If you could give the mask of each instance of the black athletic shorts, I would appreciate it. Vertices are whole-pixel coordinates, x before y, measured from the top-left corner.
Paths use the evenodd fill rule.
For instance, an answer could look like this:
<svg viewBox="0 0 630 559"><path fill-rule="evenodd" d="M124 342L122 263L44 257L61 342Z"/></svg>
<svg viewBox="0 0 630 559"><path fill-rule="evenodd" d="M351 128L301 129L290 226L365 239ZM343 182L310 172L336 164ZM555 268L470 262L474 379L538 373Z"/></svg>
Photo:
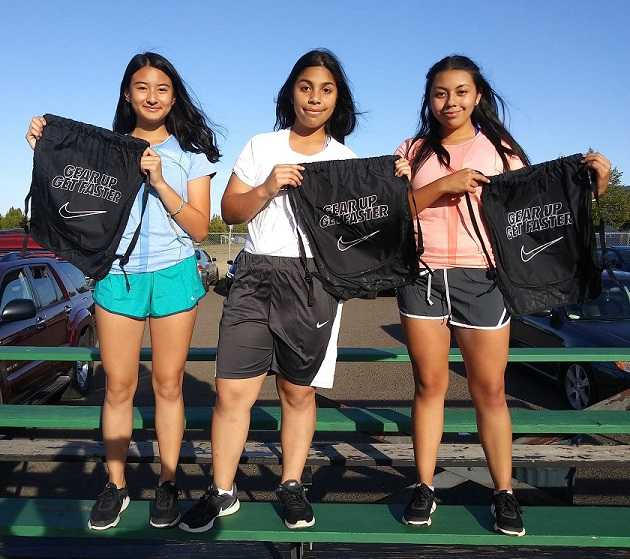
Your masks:
<svg viewBox="0 0 630 559"><path fill-rule="evenodd" d="M502 328L510 322L510 315L506 308L503 296L494 281L487 278L487 270L474 268L434 269L432 276L426 271L421 274L414 284L398 288L397 293L400 314L408 318L417 319L427 319L447 321L451 325L465 328L491 330Z"/></svg>
<svg viewBox="0 0 630 559"><path fill-rule="evenodd" d="M278 373L294 384L330 388L333 384L337 353L337 345L342 305L322 288L320 281L313 277L313 306L309 307L307 286L304 277L304 268L299 258L258 255L242 252L238 259L236 273L225 304L220 325L216 369L216 378L239 379L255 377L268 372ZM314 268L313 262L309 259L310 270Z"/></svg>

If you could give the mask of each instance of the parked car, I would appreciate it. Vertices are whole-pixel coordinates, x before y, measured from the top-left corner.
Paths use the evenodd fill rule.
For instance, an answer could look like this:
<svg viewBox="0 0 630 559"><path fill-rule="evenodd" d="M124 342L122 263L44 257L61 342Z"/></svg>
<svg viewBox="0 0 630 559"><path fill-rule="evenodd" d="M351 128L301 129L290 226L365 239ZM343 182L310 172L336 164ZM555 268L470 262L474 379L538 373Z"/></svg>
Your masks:
<svg viewBox="0 0 630 559"><path fill-rule="evenodd" d="M23 254L19 252L9 252L0 256L0 344L19 346L95 346L96 336L93 299L84 274L69 262L57 259L54 254L41 251L30 251ZM86 395L90 388L93 375L93 362L12 361L0 361L0 403L41 403L64 392L74 397Z"/></svg>
<svg viewBox="0 0 630 559"><path fill-rule="evenodd" d="M602 275L602 293L597 299L586 303L561 306L545 312L513 318L511 329L511 345L517 347L630 347L630 273L616 271L616 280L609 278L605 271ZM531 363L526 365L556 383L570 406L575 409L582 409L623 389L630 388L630 361L617 362L571 363Z"/></svg>
<svg viewBox="0 0 630 559"><path fill-rule="evenodd" d="M195 254L197 261L197 267L203 284L206 291L208 291L210 286L215 284L218 282L219 276L218 268L216 264L216 258L210 257L204 249L196 248L195 250Z"/></svg>
<svg viewBox="0 0 630 559"><path fill-rule="evenodd" d="M620 270L630 272L630 246L607 246L604 255L605 261L601 263L603 264L609 263L613 270ZM597 254L600 259L602 258L602 252L600 248L597 249Z"/></svg>

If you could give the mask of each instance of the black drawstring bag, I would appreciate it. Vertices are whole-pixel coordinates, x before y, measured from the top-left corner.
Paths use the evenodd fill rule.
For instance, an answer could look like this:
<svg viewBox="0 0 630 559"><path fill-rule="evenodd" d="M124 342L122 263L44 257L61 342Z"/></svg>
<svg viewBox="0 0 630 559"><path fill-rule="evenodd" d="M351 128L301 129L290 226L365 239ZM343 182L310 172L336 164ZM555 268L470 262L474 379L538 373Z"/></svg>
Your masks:
<svg viewBox="0 0 630 559"><path fill-rule="evenodd" d="M373 298L378 292L411 283L418 277L418 259L422 252L422 237L419 222L417 247L410 214L408 197L409 183L406 179L394 175L394 155L370 158L329 161L302 164L305 168L301 187L288 189L290 204L299 227L298 236L301 257L305 270L305 279L309 289L309 302L312 297L312 276L317 277L328 292L338 299ZM317 271L309 271L300 230L307 236L314 259Z"/></svg>
<svg viewBox="0 0 630 559"><path fill-rule="evenodd" d="M595 231L592 221L592 203L593 189L588 170L581 162L583 155L578 154L489 177L492 182L482 187L482 214L488 227L497 267L492 266L471 207L470 198L466 193L469 212L475 230L490 266L489 276L496 280L510 313L518 315L548 310L556 306L579 302L598 296L601 290L601 269L595 260Z"/></svg>
<svg viewBox="0 0 630 559"><path fill-rule="evenodd" d="M31 189L25 200L25 217L29 214L29 199L32 207L30 221L25 222L25 229L38 243L74 264L88 276L98 280L104 278L115 260L119 259L123 271L140 233L139 225L124 256L116 253L138 191L146 182L142 200L142 216L146 207L149 190L148 178L140 172L140 157L149 144L145 141L87 124L47 114L43 135L35 145Z"/></svg>

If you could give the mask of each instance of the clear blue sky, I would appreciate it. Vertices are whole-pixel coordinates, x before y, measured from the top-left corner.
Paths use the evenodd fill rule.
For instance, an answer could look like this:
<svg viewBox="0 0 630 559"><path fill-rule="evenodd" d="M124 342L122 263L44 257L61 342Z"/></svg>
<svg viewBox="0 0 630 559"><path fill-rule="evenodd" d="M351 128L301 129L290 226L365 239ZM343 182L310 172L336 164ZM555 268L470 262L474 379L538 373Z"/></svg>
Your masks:
<svg viewBox="0 0 630 559"><path fill-rule="evenodd" d="M12 205L22 207L30 182L32 154L23 138L31 116L48 112L110 128L120 82L126 64L137 51L154 50L168 56L191 87L208 115L228 131L221 144L223 154L213 186L213 213L219 212L219 201L235 158L250 136L273 128L276 94L299 55L314 47L328 47L340 57L350 78L357 103L364 113L358 129L346 142L362 157L392 152L401 140L415 133L425 74L430 65L447 54L462 53L475 59L510 106L510 130L535 162L583 151L590 146L606 154L624 174L624 184L630 184L630 2L626 0L585 0L441 1L324 0L307 2L285 0L268 2L245 0L219 2L162 0L58 1L0 1L0 66L2 70L2 100L0 104L0 145L2 149L2 177L0 181L0 212Z"/></svg>

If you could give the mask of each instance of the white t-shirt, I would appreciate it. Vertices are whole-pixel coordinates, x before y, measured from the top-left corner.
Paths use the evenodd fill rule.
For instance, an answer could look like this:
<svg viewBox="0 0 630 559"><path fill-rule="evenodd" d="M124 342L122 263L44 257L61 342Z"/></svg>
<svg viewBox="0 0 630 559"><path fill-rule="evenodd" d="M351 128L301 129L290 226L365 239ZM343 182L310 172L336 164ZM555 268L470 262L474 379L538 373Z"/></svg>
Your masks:
<svg viewBox="0 0 630 559"><path fill-rule="evenodd" d="M312 155L305 155L292 150L289 143L290 129L284 129L280 131L256 135L244 147L234 166L233 171L241 181L250 186L255 187L260 185L266 180L274 166L278 164L295 164L322 161L350 159L358 157L348 148L331 137L322 152ZM253 254L288 257L299 257L299 249L297 228L286 190L281 192L248 223L248 236L245 246L246 251ZM302 234L307 257L313 257L306 236Z"/></svg>

